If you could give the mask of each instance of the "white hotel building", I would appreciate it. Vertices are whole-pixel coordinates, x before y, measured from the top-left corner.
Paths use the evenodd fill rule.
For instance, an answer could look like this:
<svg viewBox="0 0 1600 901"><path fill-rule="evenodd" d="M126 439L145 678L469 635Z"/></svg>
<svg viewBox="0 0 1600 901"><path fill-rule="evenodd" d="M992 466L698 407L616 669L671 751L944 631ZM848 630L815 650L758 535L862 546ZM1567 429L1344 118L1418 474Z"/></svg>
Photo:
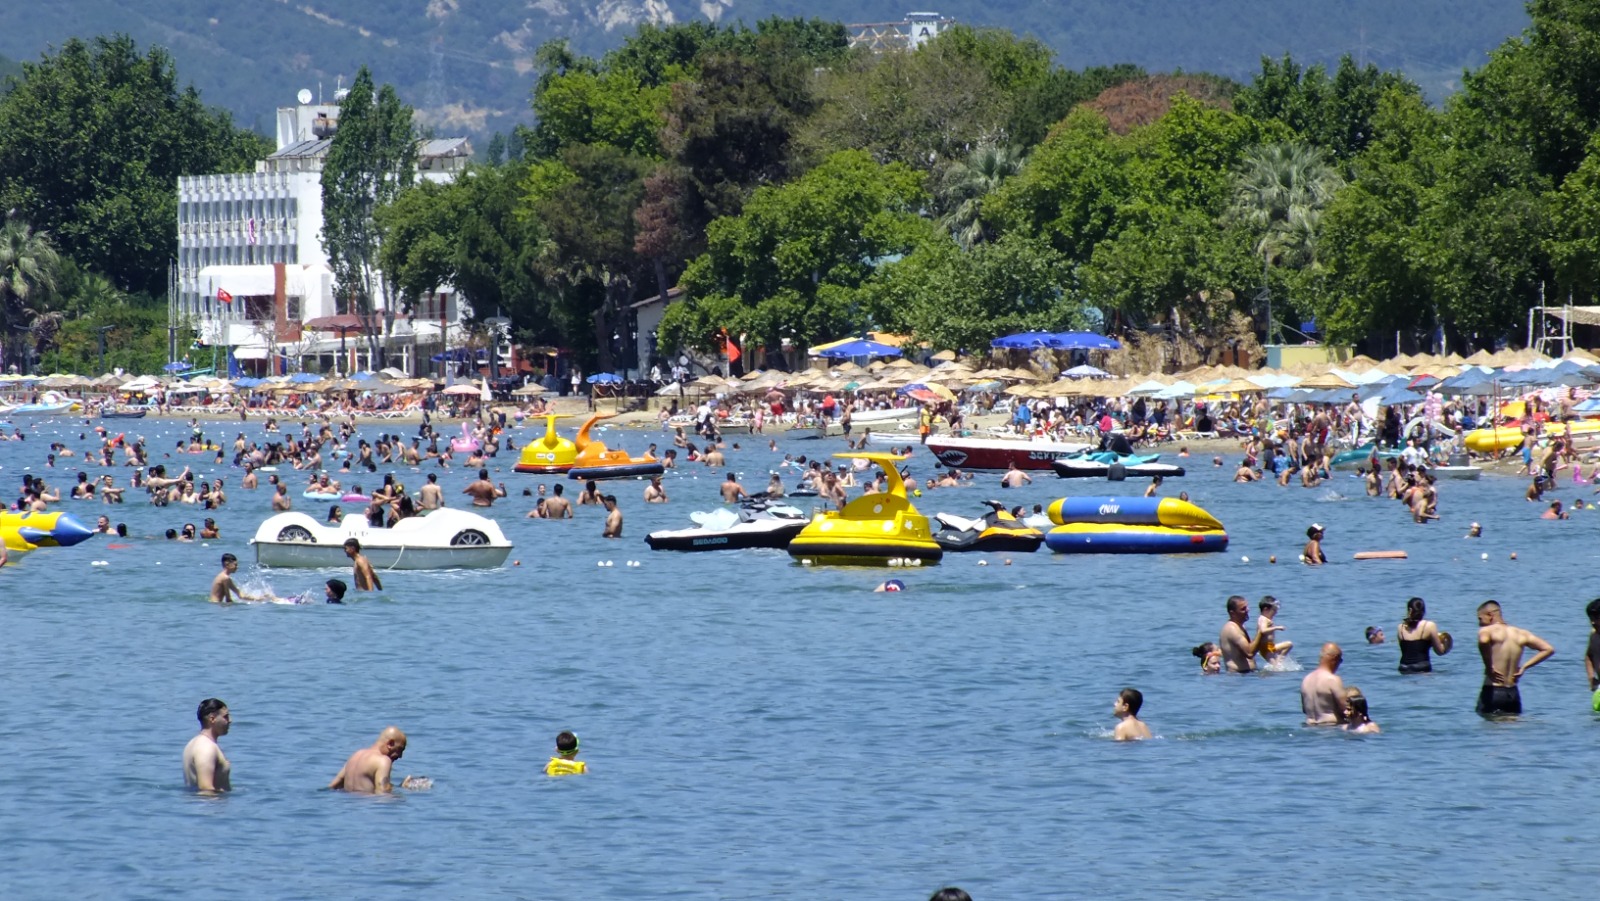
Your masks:
<svg viewBox="0 0 1600 901"><path fill-rule="evenodd" d="M334 296L334 280L321 239L322 207L321 169L338 122L340 92L333 103L312 103L310 91L300 91L299 105L277 109L276 149L250 173L192 176L179 178L178 253L169 317L171 327L194 326L202 343L219 349L218 370L226 366L223 350L254 372L307 369L350 371L372 368L365 338L354 332L344 338L349 359L338 360L341 343L337 333L302 330L303 321L344 312ZM427 356L462 343L462 314L453 289L444 285L406 316L398 316L391 334L383 339L389 365L414 373ZM464 137L421 141L417 164L419 177L442 182L452 181L471 159L471 146ZM219 301L219 291L232 296L231 303Z"/></svg>

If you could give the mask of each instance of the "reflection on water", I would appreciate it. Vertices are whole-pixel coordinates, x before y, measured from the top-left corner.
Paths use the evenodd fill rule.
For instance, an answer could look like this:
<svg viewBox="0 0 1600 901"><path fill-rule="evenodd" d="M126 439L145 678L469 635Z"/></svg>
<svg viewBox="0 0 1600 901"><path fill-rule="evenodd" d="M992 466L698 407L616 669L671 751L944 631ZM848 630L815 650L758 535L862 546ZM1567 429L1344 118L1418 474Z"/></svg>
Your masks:
<svg viewBox="0 0 1600 901"><path fill-rule="evenodd" d="M959 883L977 898L1209 897L1239 886L1246 854L1268 848L1273 883L1305 896L1502 897L1522 875L1505 861L1538 860L1538 889L1555 897L1585 896L1598 875L1584 827L1600 799L1588 766L1597 725L1581 666L1600 512L1541 522L1514 479L1441 484L1442 522L1416 526L1397 502L1365 498L1358 479L1310 489L1236 484L1207 466L1167 485L1217 514L1234 538L1227 554L1178 558L1010 555L1013 565L952 554L942 566L897 571L908 591L873 594L884 570L796 566L784 553L650 554L641 539L714 504L718 473L668 473L669 505L641 504L642 483L613 483L626 516L624 542L603 542L598 508L579 508L575 522L530 521L519 488L556 480L512 474L513 456L492 467L514 495L494 507L522 565L487 572L385 573L386 591L335 605L217 607L202 600L222 552L238 554L246 589L320 598L322 582L344 570L255 570L248 538L267 513L267 493L238 490L238 471L157 453L229 481L225 509L64 504L90 521L102 511L130 526L130 541L37 552L0 572L6 699L0 706L0 749L8 764L0 895L24 898L77 894L160 897L216 894L198 874L223 870L248 880L252 897L327 897L388 886L447 897L924 898L942 884ZM1365 738L1300 727L1298 671L1203 677L1188 649L1216 638L1231 594L1275 595L1301 657L1330 639L1344 645L1346 680L1361 687L1384 734ZM1511 621L1553 641L1558 656L1526 677L1521 721L1489 724L1472 713L1482 669L1470 640L1477 603L1500 598ZM435 790L375 806L321 790L348 754L393 723L411 740L396 773L427 773ZM179 754L208 695L230 704L234 796L202 802L180 790ZM1394 631L1409 595L1426 597L1430 617L1463 640L1427 677L1400 677L1397 645L1366 645L1367 625ZM977 516L985 496L1027 505L1116 486L1045 479L1008 491L984 474L975 490L925 491L921 509ZM40 471L49 440L84 448L81 424L56 425L0 447L0 480ZM1112 699L1125 685L1140 688L1155 740L1133 748L1110 741ZM780 454L746 448L728 461L752 487L780 468L781 450L820 456L841 442L780 441ZM551 781L540 772L560 730L578 732L590 775ZM1311 521L1324 523L1330 566L1309 569L1293 562ZM222 539L185 545L158 536L211 514ZM145 420L137 426L158 450L188 432L186 424ZM615 431L607 442L637 452L660 434ZM453 503L471 475L455 469L439 477ZM1399 549L1408 560L1351 561L1354 551ZM70 464L46 475L59 486L74 480ZM1483 540L1461 539L1473 519L1486 526ZM229 442L238 425L207 427ZM424 474L395 470L414 490Z"/></svg>

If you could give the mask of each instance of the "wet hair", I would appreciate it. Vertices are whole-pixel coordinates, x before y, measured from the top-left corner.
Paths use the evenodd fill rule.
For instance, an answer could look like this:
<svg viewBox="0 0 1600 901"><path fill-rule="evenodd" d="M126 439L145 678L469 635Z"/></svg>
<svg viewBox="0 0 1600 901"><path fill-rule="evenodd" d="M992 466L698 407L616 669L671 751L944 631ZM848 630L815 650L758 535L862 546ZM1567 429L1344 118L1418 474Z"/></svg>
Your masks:
<svg viewBox="0 0 1600 901"><path fill-rule="evenodd" d="M116 526L116 531L119 537L127 537L128 532L126 523L118 523Z"/></svg>
<svg viewBox="0 0 1600 901"><path fill-rule="evenodd" d="M603 501L615 505L617 502L615 495L606 494L602 498Z"/></svg>
<svg viewBox="0 0 1600 901"><path fill-rule="evenodd" d="M437 477L436 473L429 472L427 476L428 482L433 483L437 483Z"/></svg>
<svg viewBox="0 0 1600 901"><path fill-rule="evenodd" d="M971 897L968 893L961 889L956 887L945 887L937 891L931 896L930 901L972 901Z"/></svg>
<svg viewBox="0 0 1600 901"><path fill-rule="evenodd" d="M1141 692L1136 689L1131 688L1125 688L1119 693L1119 697L1126 706L1131 716L1137 716L1142 706L1143 699Z"/></svg>
<svg viewBox="0 0 1600 901"><path fill-rule="evenodd" d="M1590 620L1594 620L1600 617L1600 598L1596 598L1590 602L1586 607L1586 614Z"/></svg>
<svg viewBox="0 0 1600 901"><path fill-rule="evenodd" d="M556 496L561 496L563 493L564 484L558 483L553 486L552 492Z"/></svg>
<svg viewBox="0 0 1600 901"><path fill-rule="evenodd" d="M361 545L358 539L354 538L348 538L343 544L344 549L352 549L358 552L361 550Z"/></svg>
<svg viewBox="0 0 1600 901"><path fill-rule="evenodd" d="M348 589L347 584L342 580L334 577L326 582L327 587L331 590L334 600L341 602Z"/></svg>
<svg viewBox="0 0 1600 901"><path fill-rule="evenodd" d="M226 703L217 698L207 698L200 702L197 709L197 717L201 726L204 727L208 725L208 719L214 717L221 711L227 708Z"/></svg>
<svg viewBox="0 0 1600 901"><path fill-rule="evenodd" d="M1346 702L1354 713L1358 714L1363 719L1369 719L1368 702L1360 689L1353 686L1347 686L1345 692Z"/></svg>
<svg viewBox="0 0 1600 901"><path fill-rule="evenodd" d="M1406 622L1413 626L1420 622L1425 616L1426 612L1425 603L1423 599L1419 597L1412 597L1407 602L1406 611Z"/></svg>
<svg viewBox="0 0 1600 901"><path fill-rule="evenodd" d="M1228 598L1225 608L1227 612L1231 614L1234 609L1236 604L1244 609L1248 610L1248 603L1247 599L1240 595L1233 595Z"/></svg>
<svg viewBox="0 0 1600 901"><path fill-rule="evenodd" d="M567 753L578 751L579 746L579 741L576 735L569 731L563 731L556 737L556 748L558 752Z"/></svg>
<svg viewBox="0 0 1600 901"><path fill-rule="evenodd" d="M485 468L480 468L478 475L479 479L484 480L488 480L489 476L489 471Z"/></svg>
<svg viewBox="0 0 1600 901"><path fill-rule="evenodd" d="M1265 611L1270 608L1276 610L1280 606L1274 596L1267 595L1262 597L1258 605L1258 610Z"/></svg>
<svg viewBox="0 0 1600 901"><path fill-rule="evenodd" d="M1479 605L1476 612L1480 614L1491 611L1500 611L1501 607L1497 601L1491 599Z"/></svg>
<svg viewBox="0 0 1600 901"><path fill-rule="evenodd" d="M176 529L168 528L164 533L166 540L175 540L178 534Z"/></svg>
<svg viewBox="0 0 1600 901"><path fill-rule="evenodd" d="M1217 646L1211 642L1207 642L1196 646L1191 650L1193 656L1203 661Z"/></svg>

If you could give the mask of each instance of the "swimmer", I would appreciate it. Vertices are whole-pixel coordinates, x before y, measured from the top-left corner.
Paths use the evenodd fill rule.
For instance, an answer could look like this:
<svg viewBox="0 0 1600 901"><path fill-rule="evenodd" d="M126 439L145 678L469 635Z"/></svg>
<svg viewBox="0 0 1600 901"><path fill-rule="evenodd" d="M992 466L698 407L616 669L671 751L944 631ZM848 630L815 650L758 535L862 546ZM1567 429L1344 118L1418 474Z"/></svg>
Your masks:
<svg viewBox="0 0 1600 901"><path fill-rule="evenodd" d="M955 887L945 887L937 891L930 897L929 901L972 901L970 894L959 888Z"/></svg>
<svg viewBox="0 0 1600 901"><path fill-rule="evenodd" d="M1008 471L1002 476L1001 486L1005 488L1019 488L1024 484L1032 484L1032 479L1028 474L1017 467L1014 460L1008 466Z"/></svg>
<svg viewBox="0 0 1600 901"><path fill-rule="evenodd" d="M1325 564L1327 559L1320 545L1326 531L1319 523L1314 523L1307 529L1306 534L1308 539L1302 551L1301 560L1304 564L1313 566Z"/></svg>
<svg viewBox="0 0 1600 901"><path fill-rule="evenodd" d="M235 597L240 601L263 601L273 599L268 596L249 595L242 592L237 586L232 577L238 570L238 560L231 552L221 556L221 572L214 578L208 599L211 603L230 604Z"/></svg>
<svg viewBox="0 0 1600 901"><path fill-rule="evenodd" d="M1413 597L1407 601L1406 619L1397 626L1397 638L1399 642L1401 655L1399 671L1402 675L1432 672L1430 653L1447 654L1454 644L1451 636L1438 630L1437 625L1426 617L1425 601L1418 597Z"/></svg>
<svg viewBox="0 0 1600 901"><path fill-rule="evenodd" d="M1344 686L1337 672L1342 660L1342 650L1336 643L1328 642L1322 648L1318 666L1302 680L1301 693L1302 708L1306 725L1338 725L1344 723L1345 715Z"/></svg>
<svg viewBox="0 0 1600 901"><path fill-rule="evenodd" d="M564 731L556 737L556 756L551 757L545 769L545 774L552 777L587 773L586 762L575 760L579 750L579 741L576 735L569 731Z"/></svg>
<svg viewBox="0 0 1600 901"><path fill-rule="evenodd" d="M1553 646L1537 635L1504 622L1501 606L1491 599L1478 607L1477 615L1480 625L1478 643L1484 666L1484 681L1476 707L1480 716L1518 715L1522 712L1518 684L1527 671L1554 654ZM1521 656L1528 647L1537 653L1525 664L1521 663Z"/></svg>
<svg viewBox="0 0 1600 901"><path fill-rule="evenodd" d="M603 538L622 538L623 516L614 495L606 495L601 499L607 514L602 534Z"/></svg>
<svg viewBox="0 0 1600 901"><path fill-rule="evenodd" d="M1276 642L1273 637L1276 633L1284 631L1284 627L1273 624L1280 606L1271 595L1264 597L1259 603L1258 636L1263 642L1261 652L1264 663L1273 663L1285 658L1293 646L1293 641Z"/></svg>
<svg viewBox="0 0 1600 901"><path fill-rule="evenodd" d="M1374 626L1367 626L1364 633L1366 641L1369 645L1384 644L1387 640L1384 632L1381 628Z"/></svg>
<svg viewBox="0 0 1600 901"><path fill-rule="evenodd" d="M359 540L355 538L349 538L344 542L343 547L347 557L353 564L354 580L356 589L362 591L383 590L380 580L370 562L361 552L361 545Z"/></svg>
<svg viewBox="0 0 1600 901"><path fill-rule="evenodd" d="M1570 518L1568 513L1563 510L1563 505L1561 501L1557 500L1552 502L1549 508L1541 514L1541 519L1552 520L1565 520Z"/></svg>
<svg viewBox="0 0 1600 901"><path fill-rule="evenodd" d="M1113 734L1114 741L1142 740L1151 738L1151 733L1147 725L1136 717L1142 706L1142 693L1132 688L1124 688L1114 701L1113 712L1119 720Z"/></svg>
<svg viewBox="0 0 1600 901"><path fill-rule="evenodd" d="M1221 672L1223 661L1221 649L1215 643L1207 642L1192 648L1192 655L1201 660L1201 670L1204 675L1216 674Z"/></svg>
<svg viewBox="0 0 1600 901"><path fill-rule="evenodd" d="M393 763L401 758L407 746L406 734L395 726L385 728L372 746L359 750L350 756L344 766L328 785L328 789L367 794L390 793L394 787L391 781ZM407 776L400 787L410 787L414 777Z"/></svg>
<svg viewBox="0 0 1600 901"><path fill-rule="evenodd" d="M437 485L437 473L428 473L426 483L419 489L418 506L423 510L435 510L444 506L443 490Z"/></svg>
<svg viewBox="0 0 1600 901"><path fill-rule="evenodd" d="M1145 491L1143 496L1147 498L1152 497L1157 495L1164 480L1162 476L1157 475L1152 477L1152 481Z"/></svg>
<svg viewBox="0 0 1600 901"><path fill-rule="evenodd" d="M489 480L489 474L487 469L479 468L478 478L463 489L462 493L470 496L472 507L491 507L496 498L502 498L506 496L506 490L503 482L497 485Z"/></svg>
<svg viewBox="0 0 1600 901"><path fill-rule="evenodd" d="M907 590L904 582L898 579L890 579L874 588L874 592L901 592Z"/></svg>
<svg viewBox="0 0 1600 901"><path fill-rule="evenodd" d="M1482 526L1477 522L1472 522L1469 527L1469 532L1463 537L1468 538L1482 538Z"/></svg>
<svg viewBox="0 0 1600 901"><path fill-rule="evenodd" d="M668 501L668 497L661 483L662 479L660 475L656 475L651 477L648 485L644 492L643 498L646 503L664 503Z"/></svg>
<svg viewBox="0 0 1600 901"><path fill-rule="evenodd" d="M719 489L724 502L730 504L749 498L749 495L737 479L733 472L727 472L724 480Z"/></svg>
<svg viewBox="0 0 1600 901"><path fill-rule="evenodd" d="M332 578L325 583L325 603L330 604L343 604L343 599L348 589L347 585L342 579Z"/></svg>
<svg viewBox="0 0 1600 901"><path fill-rule="evenodd" d="M1382 732L1377 723L1371 720L1366 699L1358 687L1346 687L1344 695L1345 705L1345 721L1342 728L1348 732L1359 734L1376 734Z"/></svg>
<svg viewBox="0 0 1600 901"><path fill-rule="evenodd" d="M202 793L231 791L231 765L218 744L218 739L228 733L231 722L229 710L226 704L217 698L208 698L199 703L197 714L201 729L186 745L182 756L185 786Z"/></svg>

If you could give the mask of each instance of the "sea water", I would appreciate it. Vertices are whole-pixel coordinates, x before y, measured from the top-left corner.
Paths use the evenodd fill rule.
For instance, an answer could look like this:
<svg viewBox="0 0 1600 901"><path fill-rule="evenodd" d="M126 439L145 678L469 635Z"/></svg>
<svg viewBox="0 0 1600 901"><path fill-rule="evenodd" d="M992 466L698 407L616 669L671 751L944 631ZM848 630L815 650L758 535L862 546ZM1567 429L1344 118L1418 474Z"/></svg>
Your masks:
<svg viewBox="0 0 1600 901"><path fill-rule="evenodd" d="M130 526L131 539L32 552L0 572L0 898L348 897L379 892L430 898L779 898L924 899L941 885L961 885L977 899L1288 897L1412 898L1589 897L1600 875L1594 823L1597 722L1584 678L1585 603L1595 595L1600 510L1544 522L1513 478L1441 484L1441 522L1416 526L1398 502L1364 497L1359 481L1341 475L1321 489L1236 484L1206 456L1189 459L1190 475L1166 482L1223 520L1233 540L1227 553L1199 556L954 555L927 569L800 567L782 552L651 553L642 538L714 506L723 473L691 464L666 476L669 504L643 505L643 482L609 482L626 516L624 540L602 540L600 509L581 506L572 522L530 520L522 489L559 479L518 475L504 453L489 468L511 493L491 510L517 548L496 571L382 572L384 590L340 605L211 605L203 601L222 552L239 555L241 581L315 599L338 570L257 570L248 540L269 511L269 491L239 489L240 472L202 455L163 456L189 424L145 419L128 430L147 438L154 462L228 480L224 508L154 507L130 490L126 505L62 501L86 525L102 512ZM1229 594L1280 599L1278 621L1306 671L1325 640L1344 645L1344 680L1362 688L1383 734L1363 737L1301 726L1297 672L1202 677L1190 647L1217 637ZM1509 621L1550 639L1558 653L1524 680L1525 717L1490 723L1472 713L1483 670L1474 646L1475 606L1499 598ZM323 790L346 756L393 723L411 739L395 773L430 776L433 789L372 800ZM1029 507L1066 494L1142 494L1145 482L1064 481L1036 472L1031 486L1004 491L995 473L914 499L923 511L976 516L990 497ZM233 793L208 799L183 790L179 758L202 697L229 704ZM81 460L43 467L48 442L88 447L82 420L34 425L28 441L0 443L0 479L9 499L27 471L69 490ZM1428 676L1398 676L1395 626L1413 594L1458 645ZM787 453L825 455L843 443L741 437L725 468L759 491ZM1140 688L1155 741L1112 743L1112 700L1123 686ZM560 730L578 733L589 775L549 780L541 772ZM1294 564L1310 521L1324 523L1329 566ZM210 514L223 537L184 545L159 536ZM372 490L390 470L414 491L425 473L388 467L342 480ZM602 439L637 453L664 433L606 430ZM299 498L304 477L283 466L295 507L322 519L328 507ZM210 438L265 437L254 424L202 424ZM437 471L451 506L475 472ZM1408 560L1352 562L1354 551L1406 549ZM908 583L902 594L871 591L892 574ZM1390 644L1367 646L1366 626L1384 627ZM361 433L412 432L416 427L378 423ZM923 451L909 465L924 479L934 468ZM1472 519L1485 525L1482 540L1462 539Z"/></svg>

